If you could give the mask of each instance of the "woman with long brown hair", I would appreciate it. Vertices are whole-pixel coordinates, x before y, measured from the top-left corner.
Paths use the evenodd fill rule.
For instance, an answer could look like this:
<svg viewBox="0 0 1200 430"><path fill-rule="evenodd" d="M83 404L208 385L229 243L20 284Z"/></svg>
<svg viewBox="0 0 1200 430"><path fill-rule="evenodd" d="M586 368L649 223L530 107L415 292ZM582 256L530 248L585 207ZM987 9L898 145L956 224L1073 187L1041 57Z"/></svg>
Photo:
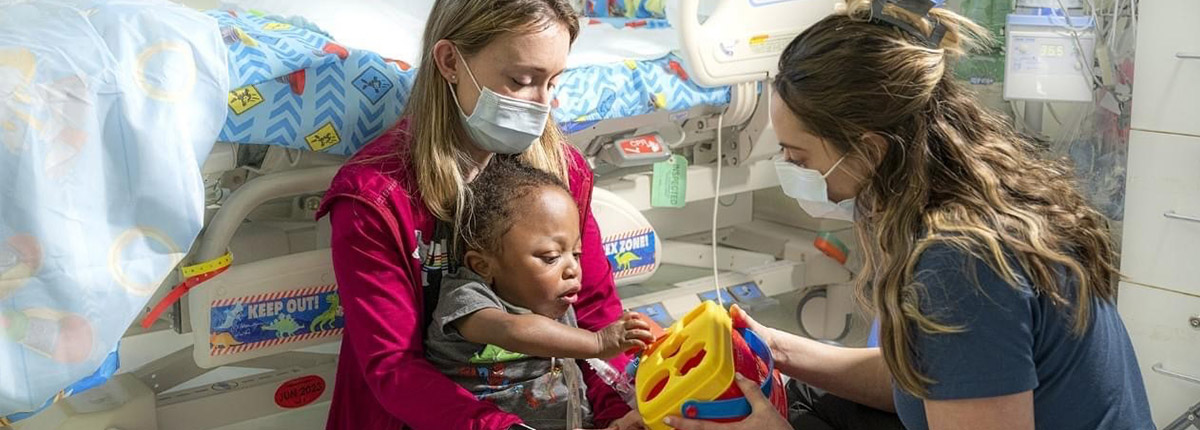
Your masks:
<svg viewBox="0 0 1200 430"><path fill-rule="evenodd" d="M436 369L425 357L423 342L456 231L470 197L467 186L487 165L495 154L504 154L549 173L566 185L580 212L581 246L581 286L575 306L578 327L596 331L623 316L590 204L592 174L584 158L569 145L549 113L553 87L565 67L568 51L579 30L579 21L566 0L438 0L433 7L424 34L422 59L403 118L389 133L366 146L336 175L319 212L331 216L333 263L344 313L345 329L327 428L349 430L408 429L494 429L521 428L521 418L477 398ZM582 366L594 423L603 426L630 413L629 407L586 366ZM483 363L470 370L483 381L505 380L504 363ZM547 261L544 271L558 269L547 255L537 255ZM627 359L613 361L621 369Z"/></svg>
<svg viewBox="0 0 1200 430"><path fill-rule="evenodd" d="M1105 219L1082 198L1068 165L1039 158L1039 150L1001 117L984 109L952 75L953 62L986 37L986 30L962 17L921 0L849 0L844 11L822 20L796 38L781 55L771 114L783 151L776 165L784 191L813 216L854 220L865 263L856 288L860 302L880 320L880 348L849 349L827 345L766 328L737 313L769 342L779 368L794 378L839 397L879 410L896 411L907 429L1153 429L1144 387L1132 347L1116 308L1117 257ZM724 425L677 419L671 421L680 429L764 429L821 428L786 422L767 407L756 407L754 415L740 423ZM747 385L752 400L762 405L761 396ZM837 427L837 420L827 420L825 429Z"/></svg>

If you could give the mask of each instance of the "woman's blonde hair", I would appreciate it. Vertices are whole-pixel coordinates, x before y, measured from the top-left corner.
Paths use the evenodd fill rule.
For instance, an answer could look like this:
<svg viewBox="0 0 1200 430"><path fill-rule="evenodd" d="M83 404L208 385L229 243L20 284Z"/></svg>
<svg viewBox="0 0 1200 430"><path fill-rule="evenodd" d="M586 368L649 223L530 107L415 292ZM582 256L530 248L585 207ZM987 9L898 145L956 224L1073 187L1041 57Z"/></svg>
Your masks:
<svg viewBox="0 0 1200 430"><path fill-rule="evenodd" d="M808 131L832 144L837 150L876 167L857 196L858 238L864 254L864 267L856 289L859 302L880 318L882 354L899 388L924 398L932 381L918 367L913 342L916 329L935 335L963 330L934 320L918 307L925 288L914 281L914 269L924 250L937 243L949 244L979 258L1015 287L1024 272L1033 288L1073 318L1074 333L1081 336L1090 324L1093 298L1113 300L1116 294L1116 255L1105 219L1085 201L1075 184L1071 168L1063 162L1042 159L1032 142L1018 135L1004 118L987 110L952 76L952 63L970 49L991 42L985 29L952 12L935 7L925 18L888 2L881 11L891 19L872 16L871 0L847 0L846 10L820 21L800 35L784 50L774 88ZM887 145L873 145L863 138L871 132L883 138ZM929 46L941 30L945 33L936 46ZM1057 276L1061 267L1071 276Z"/></svg>
<svg viewBox="0 0 1200 430"><path fill-rule="evenodd" d="M437 68L432 52L435 44L444 39L452 42L465 58L478 52L502 34L514 32L536 32L558 24L567 29L572 43L578 34L579 24L576 14L567 1L559 0L440 0L435 3L428 19L423 37L423 55L404 115L411 122L409 128L411 147L400 149L406 154L410 154L421 199L433 215L442 220L459 223L468 193L462 168L473 163L465 149L470 144L457 106L446 81ZM568 159L563 147L566 139L552 116L547 122L541 139L519 156L528 165L547 171L567 183Z"/></svg>

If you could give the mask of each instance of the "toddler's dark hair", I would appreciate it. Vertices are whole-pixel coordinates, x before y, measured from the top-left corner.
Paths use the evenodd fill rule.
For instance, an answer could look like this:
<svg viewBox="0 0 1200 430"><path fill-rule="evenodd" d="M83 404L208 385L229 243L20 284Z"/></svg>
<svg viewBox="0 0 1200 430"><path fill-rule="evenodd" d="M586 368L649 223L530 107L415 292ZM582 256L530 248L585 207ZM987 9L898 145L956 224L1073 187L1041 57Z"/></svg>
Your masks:
<svg viewBox="0 0 1200 430"><path fill-rule="evenodd" d="M468 250L495 252L500 250L501 238L517 221L520 209L518 205L523 198L538 189L544 187L554 187L569 193L567 186L552 174L526 164L513 157L495 156L478 176L469 185L463 224L458 228L460 240L456 249L457 261L462 262L464 253Z"/></svg>

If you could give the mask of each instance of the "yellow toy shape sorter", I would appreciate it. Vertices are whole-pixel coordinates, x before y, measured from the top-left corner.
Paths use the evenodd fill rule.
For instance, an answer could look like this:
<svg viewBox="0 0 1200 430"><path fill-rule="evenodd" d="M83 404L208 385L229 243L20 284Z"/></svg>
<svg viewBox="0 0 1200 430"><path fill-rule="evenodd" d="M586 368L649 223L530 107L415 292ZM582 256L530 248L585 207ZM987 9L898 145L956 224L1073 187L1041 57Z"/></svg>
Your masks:
<svg viewBox="0 0 1200 430"><path fill-rule="evenodd" d="M673 416L718 421L738 421L749 415L751 408L734 381L735 371L761 384L762 393L786 416L787 406L781 379L774 365L768 346L748 328L735 323L726 310L712 301L705 301L667 329L667 333L642 352L636 371L637 406L649 430L665 430L669 428L661 422L664 417Z"/></svg>

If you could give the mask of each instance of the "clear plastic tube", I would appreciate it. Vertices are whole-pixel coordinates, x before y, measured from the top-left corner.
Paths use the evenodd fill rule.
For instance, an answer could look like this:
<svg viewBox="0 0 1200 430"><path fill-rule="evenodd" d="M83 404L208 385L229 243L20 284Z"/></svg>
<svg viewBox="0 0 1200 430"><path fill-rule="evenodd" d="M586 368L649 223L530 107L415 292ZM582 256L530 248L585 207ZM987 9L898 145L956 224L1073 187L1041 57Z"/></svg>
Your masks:
<svg viewBox="0 0 1200 430"><path fill-rule="evenodd" d="M568 414L567 419L568 429L578 429L583 427L582 419L581 408L583 394L580 385L582 378L582 373L576 365L574 360L568 359L561 359L562 366L565 373L569 392L568 397Z"/></svg>
<svg viewBox="0 0 1200 430"><path fill-rule="evenodd" d="M626 373L618 370L608 363L603 360L596 358L590 358L585 360L603 381L614 389L631 408L637 409L636 394L634 388L634 384Z"/></svg>

